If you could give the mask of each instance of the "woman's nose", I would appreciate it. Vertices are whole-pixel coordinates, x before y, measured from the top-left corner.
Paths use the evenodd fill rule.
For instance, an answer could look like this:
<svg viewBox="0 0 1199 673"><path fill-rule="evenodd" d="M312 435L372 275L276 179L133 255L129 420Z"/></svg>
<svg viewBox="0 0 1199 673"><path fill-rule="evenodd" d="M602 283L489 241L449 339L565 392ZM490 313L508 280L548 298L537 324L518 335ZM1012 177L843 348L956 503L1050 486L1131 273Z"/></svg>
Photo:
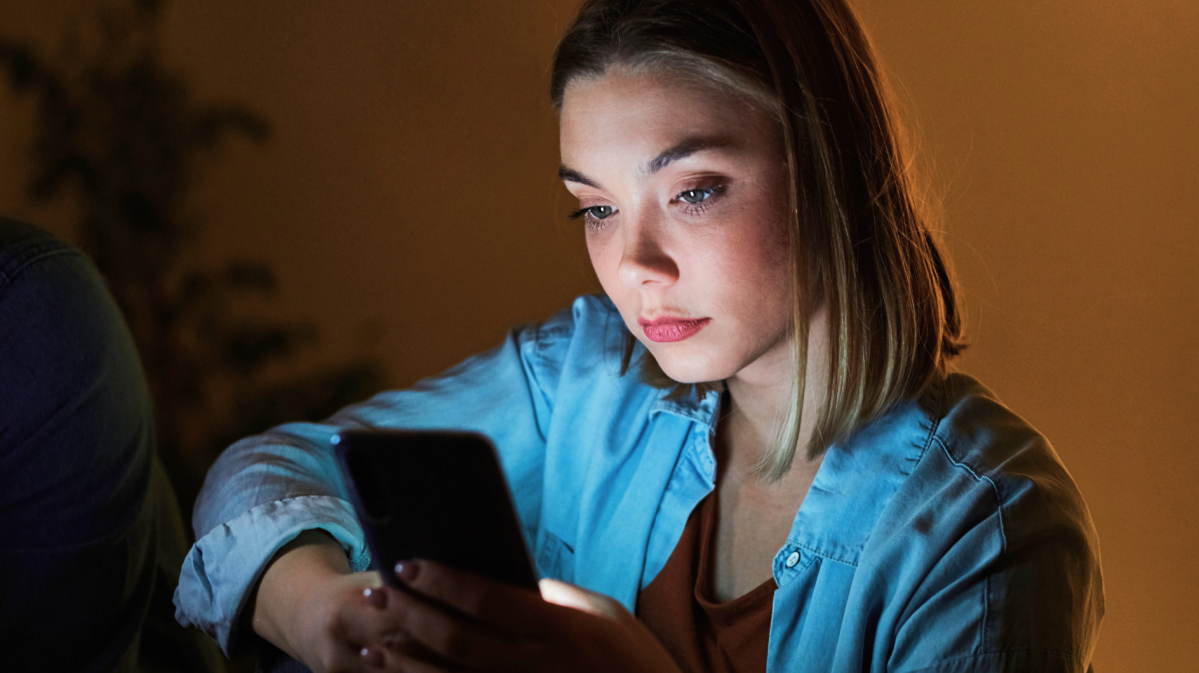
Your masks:
<svg viewBox="0 0 1199 673"><path fill-rule="evenodd" d="M623 230L625 234L624 248L618 271L621 281L629 287L639 287L653 283L665 285L673 284L678 278L679 272L676 262L664 247L663 233L656 223L647 221L635 223L626 221Z"/></svg>

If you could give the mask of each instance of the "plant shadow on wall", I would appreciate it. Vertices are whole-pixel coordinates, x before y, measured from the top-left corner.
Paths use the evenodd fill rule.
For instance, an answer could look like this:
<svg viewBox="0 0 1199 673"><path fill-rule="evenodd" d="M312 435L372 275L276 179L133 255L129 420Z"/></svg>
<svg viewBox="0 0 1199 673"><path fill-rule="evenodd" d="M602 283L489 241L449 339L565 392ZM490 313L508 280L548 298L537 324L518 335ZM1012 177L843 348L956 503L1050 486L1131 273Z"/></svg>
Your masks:
<svg viewBox="0 0 1199 673"><path fill-rule="evenodd" d="M191 260L203 226L188 208L188 195L211 152L234 135L264 144L270 127L260 115L237 104L216 105L193 102L186 81L163 66L159 52L160 0L131 0L98 4L95 20L69 26L59 56L50 59L32 44L0 37L0 68L6 68L13 93L36 101L27 197L41 203L72 200L77 207L79 244L98 266L125 315L140 352L154 401L160 454L173 480L186 521L207 469L229 442L287 420L317 420L384 387L382 366L363 354L341 364L309 367L297 375L296 365L318 340L312 322L263 318L278 284L268 262L240 259L204 266Z"/></svg>

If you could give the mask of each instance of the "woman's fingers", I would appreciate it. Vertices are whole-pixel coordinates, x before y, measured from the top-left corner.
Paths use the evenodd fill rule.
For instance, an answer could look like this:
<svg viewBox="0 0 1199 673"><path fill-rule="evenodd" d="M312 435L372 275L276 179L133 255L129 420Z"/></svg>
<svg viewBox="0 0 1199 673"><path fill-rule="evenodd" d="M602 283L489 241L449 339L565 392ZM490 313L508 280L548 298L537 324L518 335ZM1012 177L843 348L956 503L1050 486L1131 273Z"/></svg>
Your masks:
<svg viewBox="0 0 1199 673"><path fill-rule="evenodd" d="M468 669L483 668L500 671L529 671L531 660L539 649L529 640L495 631L457 611L451 611L422 597L401 594L402 604L396 612L401 630L419 647L435 655Z"/></svg>
<svg viewBox="0 0 1199 673"><path fill-rule="evenodd" d="M377 668L385 670L409 670L395 662L421 661L421 670L481 669L499 671L530 671L540 650L535 643L498 631L445 603L407 590L400 591L383 587L374 587L363 592L356 609L347 612L343 639L350 645L364 649L363 660Z"/></svg>
<svg viewBox="0 0 1199 673"><path fill-rule="evenodd" d="M407 641L407 637L393 615L398 608L397 593L374 582L374 586L351 586L346 589L349 593L336 602L338 608L331 615L325 631L334 635L333 641L337 644L336 651L327 653L326 661L331 665L326 670L364 671L399 670L390 662L389 650L396 649Z"/></svg>
<svg viewBox="0 0 1199 673"><path fill-rule="evenodd" d="M469 670L496 671L548 671L569 670L610 671L678 671L670 656L645 627L614 599L552 579L540 582L540 594L453 569L431 561L405 562L397 573L406 588L402 590L386 589L386 605L376 610L390 616L392 628L402 634L408 646L388 646L387 670L438 671Z"/></svg>
<svg viewBox="0 0 1199 673"><path fill-rule="evenodd" d="M397 575L407 587L425 597L502 631L510 627L520 631L526 630L521 618L537 611L545 606L537 592L516 587L470 573L457 570L433 561L413 560L397 565Z"/></svg>

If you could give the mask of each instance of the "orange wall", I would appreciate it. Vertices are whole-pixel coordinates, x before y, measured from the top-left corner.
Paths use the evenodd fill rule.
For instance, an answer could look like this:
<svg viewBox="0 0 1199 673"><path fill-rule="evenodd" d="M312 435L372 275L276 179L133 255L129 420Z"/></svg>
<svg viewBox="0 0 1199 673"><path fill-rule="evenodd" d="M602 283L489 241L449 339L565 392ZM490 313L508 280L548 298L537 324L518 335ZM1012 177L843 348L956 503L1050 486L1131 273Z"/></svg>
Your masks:
<svg viewBox="0 0 1199 673"><path fill-rule="evenodd" d="M1199 217L1191 201L1199 186L1199 4L1188 0L995 2L858 0L922 146L921 163L942 203L945 235L964 289L972 346L963 364L1049 436L1085 493L1101 537L1108 609L1096 658L1097 671L1188 671L1199 658L1199 583L1194 572L1199 536L1189 518L1199 511L1196 404L1199 400ZM281 311L319 317L329 357L360 347L363 331L382 330L375 347L398 385L408 383L496 342L511 324L543 318L578 293L595 289L577 229L561 217L571 203L556 182L556 127L545 93L550 53L576 2L447 3L438 0L342 3L205 1L169 3L166 27L168 61L192 76L201 96L242 100L271 117L276 135L266 150L231 144L196 194L195 205L209 221L204 255L256 254L275 262L284 285ZM39 221L70 237L66 210L23 206L19 193L20 150L30 110L0 97L0 209ZM81 2L0 0L0 32L49 38Z"/></svg>
<svg viewBox="0 0 1199 673"><path fill-rule="evenodd" d="M1199 454L1199 218L1193 200L1199 193L1199 3L1188 1L1052 1L988 2L863 0L859 5L903 97L917 113L925 157L936 165L933 182L943 195L946 237L965 291L972 347L963 364L1048 436L1083 490L1100 535L1108 607L1094 666L1097 671L1194 671L1199 655L1199 580L1196 575Z"/></svg>

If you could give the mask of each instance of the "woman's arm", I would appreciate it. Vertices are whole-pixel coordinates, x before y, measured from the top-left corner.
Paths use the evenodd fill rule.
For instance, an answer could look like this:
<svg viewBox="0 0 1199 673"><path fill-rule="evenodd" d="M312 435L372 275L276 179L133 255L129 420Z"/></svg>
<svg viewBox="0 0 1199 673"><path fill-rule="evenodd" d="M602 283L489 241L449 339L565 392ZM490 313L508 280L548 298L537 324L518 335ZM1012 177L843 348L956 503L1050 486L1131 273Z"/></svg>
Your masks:
<svg viewBox="0 0 1199 673"><path fill-rule="evenodd" d="M322 631L331 630L331 616L353 609L364 602L364 589L378 586L377 576L372 573L351 573L346 556L339 543L323 531L308 529L278 551L267 567L256 589L252 591L244 615L255 634L269 641L294 658L332 669L340 652L334 639L325 637Z"/></svg>
<svg viewBox="0 0 1199 673"><path fill-rule="evenodd" d="M271 558L284 546L306 530L321 529L340 545L351 571L363 571L369 563L362 532L353 515L328 439L343 428L455 428L485 433L496 443L528 541L534 539L539 517L545 438L560 369L555 364L569 345L574 329L574 314L566 310L540 327L514 331L502 346L468 360L440 376L420 382L410 390L385 392L361 404L349 407L322 424L302 423L288 424L230 446L213 467L197 502L194 521L198 541L188 556L175 599L179 621L211 632L226 651L235 645L241 615Z"/></svg>

